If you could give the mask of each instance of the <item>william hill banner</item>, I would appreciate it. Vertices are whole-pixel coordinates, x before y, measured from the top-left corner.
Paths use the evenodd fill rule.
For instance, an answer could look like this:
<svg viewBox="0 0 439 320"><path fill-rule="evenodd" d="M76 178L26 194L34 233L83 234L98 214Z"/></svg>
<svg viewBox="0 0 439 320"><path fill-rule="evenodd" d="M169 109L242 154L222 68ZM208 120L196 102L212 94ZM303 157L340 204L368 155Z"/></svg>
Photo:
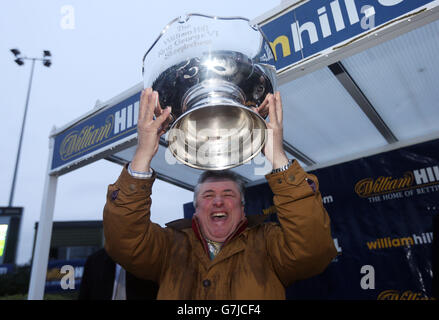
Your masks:
<svg viewBox="0 0 439 320"><path fill-rule="evenodd" d="M311 0L307 1L303 0L294 9L281 14L273 20L263 25L262 29L268 38L275 54L273 63L279 72L299 62L313 57L330 48L334 50L342 43L352 41L385 27L390 23L400 22L437 5L437 0Z"/></svg>
<svg viewBox="0 0 439 320"><path fill-rule="evenodd" d="M432 298L432 263L433 217L439 214L439 139L424 143L318 170L313 172L319 179L323 200L331 218L333 237L340 254L323 274L311 279L299 282L288 290L290 298L353 299L416 300Z"/></svg>
<svg viewBox="0 0 439 320"><path fill-rule="evenodd" d="M134 139L136 135L140 96L140 90L139 92L108 108L91 116L56 135L51 166L51 170L57 170L68 165L71 165L104 150L121 143L126 139Z"/></svg>
<svg viewBox="0 0 439 320"><path fill-rule="evenodd" d="M432 298L432 263L433 217L439 215L439 140L432 141L321 169L311 172L318 177L324 205L330 215L333 238L339 254L322 274L310 279L297 282L287 289L287 298L292 299L345 299L416 300ZM269 220L275 220L275 208L272 201L273 195L267 183L246 189L246 214L266 214ZM188 203L185 207L185 217L192 216L193 208Z"/></svg>

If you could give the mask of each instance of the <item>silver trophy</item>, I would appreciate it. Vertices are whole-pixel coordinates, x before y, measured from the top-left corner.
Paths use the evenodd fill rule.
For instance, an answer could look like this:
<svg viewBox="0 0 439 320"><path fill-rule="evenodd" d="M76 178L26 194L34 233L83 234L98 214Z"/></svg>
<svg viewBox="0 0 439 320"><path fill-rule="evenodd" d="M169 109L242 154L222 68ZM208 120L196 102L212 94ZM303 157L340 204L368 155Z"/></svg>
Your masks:
<svg viewBox="0 0 439 320"><path fill-rule="evenodd" d="M250 160L258 154L264 147L267 137L265 120L251 108L260 106L267 94L275 91L276 72L274 67L267 62L273 58L273 53L264 35L258 26L251 26L248 19L237 17L215 17L198 14L189 14L175 19L169 23L146 53L143 60L144 88L151 87L159 93L159 102L162 109L170 105L172 109L169 131L167 133L168 148L175 158L187 165L199 169L218 170L230 168L240 165Z"/></svg>

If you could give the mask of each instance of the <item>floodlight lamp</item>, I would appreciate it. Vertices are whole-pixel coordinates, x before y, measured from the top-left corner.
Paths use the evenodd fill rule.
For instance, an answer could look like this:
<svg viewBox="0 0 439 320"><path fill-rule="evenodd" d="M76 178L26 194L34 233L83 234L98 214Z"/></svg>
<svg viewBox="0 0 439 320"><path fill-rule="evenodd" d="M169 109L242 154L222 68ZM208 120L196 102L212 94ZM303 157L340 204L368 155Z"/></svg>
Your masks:
<svg viewBox="0 0 439 320"><path fill-rule="evenodd" d="M44 57L51 57L51 52L49 50L45 50L43 51Z"/></svg>
<svg viewBox="0 0 439 320"><path fill-rule="evenodd" d="M47 67L50 67L51 65L51 61L47 59L43 60L43 65Z"/></svg>
<svg viewBox="0 0 439 320"><path fill-rule="evenodd" d="M20 58L18 58L14 60L19 66L23 65L24 63L24 61Z"/></svg>
<svg viewBox="0 0 439 320"><path fill-rule="evenodd" d="M20 53L21 53L18 49L14 48L9 50L16 56L20 55Z"/></svg>

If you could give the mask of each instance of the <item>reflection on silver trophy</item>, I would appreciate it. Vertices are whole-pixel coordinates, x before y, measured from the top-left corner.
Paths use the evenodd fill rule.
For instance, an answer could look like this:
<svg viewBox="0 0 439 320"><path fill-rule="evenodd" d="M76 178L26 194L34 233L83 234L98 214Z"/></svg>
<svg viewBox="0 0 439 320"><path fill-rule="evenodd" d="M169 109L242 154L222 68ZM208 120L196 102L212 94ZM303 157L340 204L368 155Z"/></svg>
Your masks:
<svg viewBox="0 0 439 320"><path fill-rule="evenodd" d="M249 161L261 151L267 138L266 125L264 119L250 108L260 106L267 94L275 92L275 68L266 62L274 56L264 35L257 26L251 26L246 18L227 18L213 17L197 14L190 14L176 19L167 25L158 38L145 55L143 63L144 87L151 87L159 93L161 108L172 106L172 113L168 135L169 149L176 159L189 166L200 169L218 170L235 167Z"/></svg>

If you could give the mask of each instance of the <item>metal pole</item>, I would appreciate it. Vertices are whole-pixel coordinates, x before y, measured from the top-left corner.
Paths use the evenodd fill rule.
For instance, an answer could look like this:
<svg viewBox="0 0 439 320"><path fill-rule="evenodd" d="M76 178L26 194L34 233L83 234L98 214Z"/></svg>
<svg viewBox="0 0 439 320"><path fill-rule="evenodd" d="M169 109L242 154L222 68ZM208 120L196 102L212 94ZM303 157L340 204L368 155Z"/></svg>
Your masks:
<svg viewBox="0 0 439 320"><path fill-rule="evenodd" d="M31 89L33 76L35 61L37 59L32 59L32 64L29 83L26 101L21 130L17 155L15 165L14 173L13 177L12 184L9 201L9 207L11 207L12 206L15 188L17 172L18 171L18 167L20 156L23 137L24 130L25 126L27 112Z"/></svg>
<svg viewBox="0 0 439 320"><path fill-rule="evenodd" d="M43 300L44 297L46 277L49 258L49 253L51 240L53 219L56 195L58 177L55 175L50 175L51 162L53 157L54 143L54 139L52 136L49 141L49 151L46 176L43 194L43 198L38 228L34 253L32 259L31 275L30 278L28 296L28 300ZM57 129L53 128L51 134Z"/></svg>

